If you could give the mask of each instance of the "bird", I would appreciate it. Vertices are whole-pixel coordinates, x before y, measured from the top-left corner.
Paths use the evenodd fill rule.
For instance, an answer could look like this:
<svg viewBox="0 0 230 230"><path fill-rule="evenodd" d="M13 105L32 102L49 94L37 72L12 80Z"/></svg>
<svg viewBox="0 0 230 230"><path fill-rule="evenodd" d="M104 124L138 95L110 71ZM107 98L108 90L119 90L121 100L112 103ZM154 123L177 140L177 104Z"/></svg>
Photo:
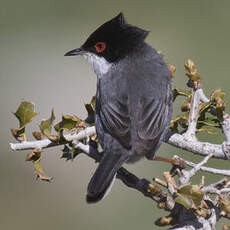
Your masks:
<svg viewBox="0 0 230 230"><path fill-rule="evenodd" d="M171 76L167 64L163 61L163 56L145 41L149 31L140 28L127 23L122 12L116 16L103 24L89 36L80 48L75 49L66 53L65 56L81 55L90 63L97 76L96 105L95 110L95 127L98 140L103 150L100 162L88 185L86 199L87 203L95 203L103 199L108 193L116 177L117 171L121 168L124 163L133 163L144 157L153 161L156 152L167 134L172 115L172 109L173 101L171 85Z"/></svg>

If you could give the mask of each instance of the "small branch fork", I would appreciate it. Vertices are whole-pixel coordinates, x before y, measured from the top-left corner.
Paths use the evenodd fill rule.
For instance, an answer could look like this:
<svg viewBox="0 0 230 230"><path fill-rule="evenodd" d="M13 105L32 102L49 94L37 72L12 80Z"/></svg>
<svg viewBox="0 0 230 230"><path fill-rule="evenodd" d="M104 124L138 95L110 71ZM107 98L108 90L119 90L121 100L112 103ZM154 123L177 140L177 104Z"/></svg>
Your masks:
<svg viewBox="0 0 230 230"><path fill-rule="evenodd" d="M230 170L218 169L203 166L205 165L211 157L226 160L230 159L230 116L226 113L224 113L222 124L222 129L225 136L225 140L221 145L197 141L196 132L197 122L199 115L200 107L201 103L206 103L210 101L204 94L200 80L193 84L193 93L191 101L191 106L188 121L188 128L186 132L182 134L175 133L168 135L169 137L165 142L171 145L205 157L199 164L182 159L181 157L175 156L169 161L173 166L171 172L164 172L164 180L158 178L154 178L154 184L147 180L139 178L122 167L117 171L117 178L121 180L126 186L137 190L147 197L157 202L158 207L170 212L168 216L160 218L154 223L160 226L173 225L172 230L189 230L198 229L214 230L217 222L221 216L230 219L230 201L225 197L230 196L230 182L225 178L212 184L205 186L204 178L203 176L198 190L203 196L199 204L193 204L188 208L177 201L176 197L187 197L189 201L193 203L193 199L190 195L181 193L184 187L190 185L191 179L197 172L202 171L225 176L230 176ZM80 141L96 134L95 127L88 127L76 134L69 134L63 135L65 141L60 143L45 139L37 141L26 141L19 143L10 143L11 150L30 150L43 149L65 144L70 144L73 148L82 150L88 156L98 162L101 158L101 154L89 144L84 144ZM178 186L173 177L173 176L178 175ZM209 197L209 194L217 195L214 200ZM193 168L189 170L185 170L185 165ZM159 187L161 186L165 189L163 190Z"/></svg>

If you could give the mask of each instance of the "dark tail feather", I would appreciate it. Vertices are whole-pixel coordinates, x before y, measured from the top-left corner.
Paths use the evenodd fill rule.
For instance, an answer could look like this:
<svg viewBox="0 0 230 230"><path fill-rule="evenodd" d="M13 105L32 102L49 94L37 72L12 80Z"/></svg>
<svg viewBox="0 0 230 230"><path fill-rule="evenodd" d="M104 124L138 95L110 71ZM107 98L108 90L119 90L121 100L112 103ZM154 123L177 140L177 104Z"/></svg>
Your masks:
<svg viewBox="0 0 230 230"><path fill-rule="evenodd" d="M109 191L114 181L116 174L116 173L124 162L125 162L126 158L120 154L116 154L108 153L104 152L104 154L99 164L99 165L90 181L88 186L87 195L86 199L87 203L94 203L99 201L105 197Z"/></svg>

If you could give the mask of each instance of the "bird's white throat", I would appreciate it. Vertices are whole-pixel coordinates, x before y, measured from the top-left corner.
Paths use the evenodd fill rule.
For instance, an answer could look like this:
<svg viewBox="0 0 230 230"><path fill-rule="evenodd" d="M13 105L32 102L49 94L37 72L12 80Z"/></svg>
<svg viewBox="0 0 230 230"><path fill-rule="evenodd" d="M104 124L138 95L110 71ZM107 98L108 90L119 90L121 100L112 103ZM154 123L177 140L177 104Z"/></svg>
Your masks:
<svg viewBox="0 0 230 230"><path fill-rule="evenodd" d="M104 57L100 57L95 54L87 52L88 53L84 53L83 56L91 65L94 71L97 75L99 77L100 77L108 72L112 65L112 64L107 61Z"/></svg>

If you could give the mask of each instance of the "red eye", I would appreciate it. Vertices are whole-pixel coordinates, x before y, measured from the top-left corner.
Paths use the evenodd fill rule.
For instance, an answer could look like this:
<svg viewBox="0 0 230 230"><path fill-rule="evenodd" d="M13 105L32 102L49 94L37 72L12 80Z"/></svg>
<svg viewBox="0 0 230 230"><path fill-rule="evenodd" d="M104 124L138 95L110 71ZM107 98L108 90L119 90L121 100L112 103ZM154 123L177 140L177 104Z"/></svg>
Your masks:
<svg viewBox="0 0 230 230"><path fill-rule="evenodd" d="M106 44L103 42L97 42L95 46L96 51L99 53L103 52L106 48Z"/></svg>

